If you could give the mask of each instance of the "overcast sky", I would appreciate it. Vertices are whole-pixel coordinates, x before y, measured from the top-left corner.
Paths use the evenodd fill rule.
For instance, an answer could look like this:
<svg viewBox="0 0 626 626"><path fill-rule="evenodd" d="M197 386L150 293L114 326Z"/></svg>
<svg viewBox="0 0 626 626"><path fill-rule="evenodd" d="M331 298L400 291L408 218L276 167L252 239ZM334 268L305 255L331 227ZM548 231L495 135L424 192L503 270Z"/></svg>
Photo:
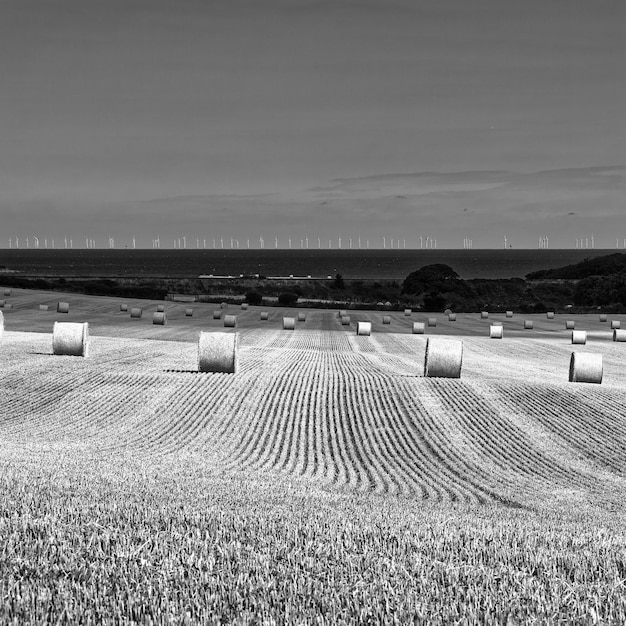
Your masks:
<svg viewBox="0 0 626 626"><path fill-rule="evenodd" d="M237 238L255 245L262 234L268 247L277 235L282 246L308 236L311 246L353 236L382 246L382 237L407 239L407 248L424 236L437 237L439 247L462 247L464 237L471 237L475 247L501 247L504 235L515 247L535 247L539 235L549 236L552 247L573 247L577 237L595 235L596 247L613 247L626 238L626 1L615 0L0 0L0 246L7 247L9 237L93 237L104 248L110 235L121 248L133 234L147 248L158 234L164 248L176 237Z"/></svg>

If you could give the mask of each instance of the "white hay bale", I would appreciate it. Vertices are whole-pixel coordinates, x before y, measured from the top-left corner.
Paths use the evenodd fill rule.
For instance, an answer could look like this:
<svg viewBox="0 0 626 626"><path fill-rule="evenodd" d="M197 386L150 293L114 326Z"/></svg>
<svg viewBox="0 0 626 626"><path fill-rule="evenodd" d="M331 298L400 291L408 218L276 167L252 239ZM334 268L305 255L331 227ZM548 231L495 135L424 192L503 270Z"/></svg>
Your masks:
<svg viewBox="0 0 626 626"><path fill-rule="evenodd" d="M462 341L447 338L435 337L437 338L430 337L427 342L425 355L424 376L432 377L460 378L461 374L463 349Z"/></svg>
<svg viewBox="0 0 626 626"><path fill-rule="evenodd" d="M87 322L82 323L70 322L55 322L53 328L52 346L54 355L58 355L81 356L86 357L88 353L89 335Z"/></svg>
<svg viewBox="0 0 626 626"><path fill-rule="evenodd" d="M448 314L448 321L452 321L452 322L457 320L457 317L456 313L452 313L452 312Z"/></svg>
<svg viewBox="0 0 626 626"><path fill-rule="evenodd" d="M283 324L283 330L294 330L295 328L295 318L291 317L283 317L282 326Z"/></svg>
<svg viewBox="0 0 626 626"><path fill-rule="evenodd" d="M263 321L267 321L269 318L269 316L268 312L261 312L260 315L260 319Z"/></svg>
<svg viewBox="0 0 626 626"><path fill-rule="evenodd" d="M412 327L412 334L424 334L425 332L425 324L422 322L413 322Z"/></svg>
<svg viewBox="0 0 626 626"><path fill-rule="evenodd" d="M620 329L614 329L613 332L613 341L616 342L626 342L626 330Z"/></svg>
<svg viewBox="0 0 626 626"><path fill-rule="evenodd" d="M249 305L247 304L249 303L242 303L241 306L241 310L248 310Z"/></svg>
<svg viewBox="0 0 626 626"><path fill-rule="evenodd" d="M611 329L613 330L622 328L621 327L621 322L618 320L612 320L611 323Z"/></svg>
<svg viewBox="0 0 626 626"><path fill-rule="evenodd" d="M348 314L346 310L339 310L338 315L339 319L340 318L347 316Z"/></svg>
<svg viewBox="0 0 626 626"><path fill-rule="evenodd" d="M0 299L0 308L4 308L6 305L6 300L2 299L1 301Z"/></svg>
<svg viewBox="0 0 626 626"><path fill-rule="evenodd" d="M573 330L571 336L571 343L579 345L585 345L587 340L587 331L583 330Z"/></svg>
<svg viewBox="0 0 626 626"><path fill-rule="evenodd" d="M341 325L350 325L350 317L347 315L341 317Z"/></svg>
<svg viewBox="0 0 626 626"><path fill-rule="evenodd" d="M602 354L572 352L570 360L569 377L569 382L601 383L603 375L603 367Z"/></svg>
<svg viewBox="0 0 626 626"><path fill-rule="evenodd" d="M40 304L39 306L39 310L43 311L47 311L49 310L49 306L47 305Z"/></svg>
<svg viewBox="0 0 626 626"><path fill-rule="evenodd" d="M513 311L508 310L505 314L506 318L513 318Z"/></svg>
<svg viewBox="0 0 626 626"><path fill-rule="evenodd" d="M565 328L568 330L574 330L575 328L575 321L573 320L567 320L566 323Z"/></svg>
<svg viewBox="0 0 626 626"><path fill-rule="evenodd" d="M502 339L503 337L503 327L502 325L492 324L490 327L489 337L493 339Z"/></svg>
<svg viewBox="0 0 626 626"><path fill-rule="evenodd" d="M4 296L11 296L12 294L12 290L9 288L8 288L4 290Z"/></svg>
<svg viewBox="0 0 626 626"><path fill-rule="evenodd" d="M364 336L370 336L371 334L371 322L363 321L358 321L357 324L357 335Z"/></svg>
<svg viewBox="0 0 626 626"><path fill-rule="evenodd" d="M198 344L198 372L226 373L236 373L237 367L238 345L238 333L210 332L201 331Z"/></svg>
<svg viewBox="0 0 626 626"><path fill-rule="evenodd" d="M128 310L128 305L126 304L120 304L120 311L123 312L127 312Z"/></svg>
<svg viewBox="0 0 626 626"><path fill-rule="evenodd" d="M489 313L486 311L482 311L480 315L481 317L481 319L487 319L489 317Z"/></svg>
<svg viewBox="0 0 626 626"><path fill-rule="evenodd" d="M433 317L429 317L427 321L428 327L436 327L437 325L437 319Z"/></svg>
<svg viewBox="0 0 626 626"><path fill-rule="evenodd" d="M228 307L228 303L226 302L221 302L220 307L222 309L227 309Z"/></svg>
<svg viewBox="0 0 626 626"><path fill-rule="evenodd" d="M167 313L163 311L158 311L153 313L153 319L152 321L153 325L166 325L167 321Z"/></svg>
<svg viewBox="0 0 626 626"><path fill-rule="evenodd" d="M69 313L69 303L65 302L58 302L57 307L57 312L66 314Z"/></svg>
<svg viewBox="0 0 626 626"><path fill-rule="evenodd" d="M299 312L297 318L298 322L305 322L306 320L306 314L303 312Z"/></svg>
<svg viewBox="0 0 626 626"><path fill-rule="evenodd" d="M142 317L142 313L143 313L142 309L139 307L132 307L130 311L130 317L136 319L138 319Z"/></svg>
<svg viewBox="0 0 626 626"><path fill-rule="evenodd" d="M529 329L533 329L534 325L534 322L531 320L525 320L524 323L524 329L529 330Z"/></svg>
<svg viewBox="0 0 626 626"><path fill-rule="evenodd" d="M387 315L384 315L382 318L382 323L386 325L390 325L391 323L391 316Z"/></svg>
<svg viewBox="0 0 626 626"><path fill-rule="evenodd" d="M236 327L237 321L237 319L235 315L225 315L224 318L224 327L228 327L232 328Z"/></svg>
<svg viewBox="0 0 626 626"><path fill-rule="evenodd" d="M555 315L556 314L552 311L548 311L547 313L546 311L546 318L549 319L554 319Z"/></svg>
<svg viewBox="0 0 626 626"><path fill-rule="evenodd" d="M193 308L186 308L185 311L185 316L190 317L194 316L193 315Z"/></svg>
<svg viewBox="0 0 626 626"><path fill-rule="evenodd" d="M213 318L214 320L218 320L221 319L222 313L222 311L220 310L214 310L213 314Z"/></svg>
<svg viewBox="0 0 626 626"><path fill-rule="evenodd" d="M607 314L600 314L599 319L600 322L606 322L608 321L608 317Z"/></svg>
<svg viewBox="0 0 626 626"><path fill-rule="evenodd" d="M404 311L404 316L411 316L412 312L412 309L408 308L405 308Z"/></svg>
<svg viewBox="0 0 626 626"><path fill-rule="evenodd" d="M165 310L165 306L161 304L160 304L158 305L157 306L157 312L164 312Z"/></svg>

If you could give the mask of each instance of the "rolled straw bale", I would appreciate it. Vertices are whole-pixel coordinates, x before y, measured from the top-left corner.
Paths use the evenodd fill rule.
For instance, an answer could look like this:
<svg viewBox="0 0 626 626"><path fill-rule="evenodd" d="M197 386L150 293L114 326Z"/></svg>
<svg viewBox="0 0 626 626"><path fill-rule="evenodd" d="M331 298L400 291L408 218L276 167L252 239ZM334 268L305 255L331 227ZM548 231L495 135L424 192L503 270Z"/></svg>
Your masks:
<svg viewBox="0 0 626 626"><path fill-rule="evenodd" d="M621 327L621 322L618 320L612 320L611 323L611 329L613 330L622 328Z"/></svg>
<svg viewBox="0 0 626 626"><path fill-rule="evenodd" d="M87 322L82 323L70 322L55 322L53 328L53 335L52 342L53 354L58 355L81 356L86 357L88 353L89 335Z"/></svg>
<svg viewBox="0 0 626 626"><path fill-rule="evenodd" d="M213 314L213 318L214 320L218 320L221 319L222 313L222 311L220 310L214 310Z"/></svg>
<svg viewBox="0 0 626 626"><path fill-rule="evenodd" d="M46 311L48 311L50 306L41 304L39 306L39 310Z"/></svg>
<svg viewBox="0 0 626 626"><path fill-rule="evenodd" d="M198 371L203 372L226 373L235 373L237 368L238 338L238 333L210 332L201 331L198 344Z"/></svg>
<svg viewBox="0 0 626 626"><path fill-rule="evenodd" d="M267 321L269 318L269 316L268 312L261 312L260 315L260 319L263 321Z"/></svg>
<svg viewBox="0 0 626 626"><path fill-rule="evenodd" d="M408 308L406 309L404 309L404 316L411 316L412 312L412 309Z"/></svg>
<svg viewBox="0 0 626 626"><path fill-rule="evenodd" d="M350 317L347 315L341 317L341 325L349 325L350 323Z"/></svg>
<svg viewBox="0 0 626 626"><path fill-rule="evenodd" d="M569 376L569 382L601 383L603 375L603 367L602 354L572 352L570 361Z"/></svg>
<svg viewBox="0 0 626 626"><path fill-rule="evenodd" d="M489 334L490 338L495 339L502 339L503 337L503 326L501 325L496 325L494 324L490 326L490 332Z"/></svg>
<svg viewBox="0 0 626 626"><path fill-rule="evenodd" d="M554 319L555 315L556 314L552 311L548 311L547 313L546 311L546 318L549 319Z"/></svg>
<svg viewBox="0 0 626 626"><path fill-rule="evenodd" d="M371 322L363 321L358 321L357 324L357 335L364 336L370 336L371 334Z"/></svg>
<svg viewBox="0 0 626 626"><path fill-rule="evenodd" d="M187 308L185 311L185 316L192 317L193 315L193 308Z"/></svg>
<svg viewBox="0 0 626 626"><path fill-rule="evenodd" d="M152 323L155 325L166 325L167 321L167 313L163 311L158 311L153 313L153 318Z"/></svg>
<svg viewBox="0 0 626 626"><path fill-rule="evenodd" d="M422 322L413 322L412 327L412 334L424 334L425 332L425 324Z"/></svg>
<svg viewBox="0 0 626 626"><path fill-rule="evenodd" d="M291 317L283 317L283 330L294 330L295 328L295 318Z"/></svg>
<svg viewBox="0 0 626 626"><path fill-rule="evenodd" d="M513 318L513 311L508 310L505 314L507 318Z"/></svg>
<svg viewBox="0 0 626 626"><path fill-rule="evenodd" d="M531 320L525 320L524 323L524 329L528 330L529 329L533 329L534 325L534 322Z"/></svg>
<svg viewBox="0 0 626 626"><path fill-rule="evenodd" d="M120 311L125 312L129 311L128 310L128 305L126 304L120 304Z"/></svg>
<svg viewBox="0 0 626 626"><path fill-rule="evenodd" d="M575 328L575 321L573 320L567 320L566 323L566 329L569 330L574 330Z"/></svg>
<svg viewBox="0 0 626 626"><path fill-rule="evenodd" d="M486 311L482 311L480 315L481 317L481 319L487 319L489 317L489 313Z"/></svg>
<svg viewBox="0 0 626 626"><path fill-rule="evenodd" d="M132 307L130 311L130 317L133 318L138 319L142 317L142 309L138 307Z"/></svg>
<svg viewBox="0 0 626 626"><path fill-rule="evenodd" d="M448 316L448 320L451 321L456 321L457 319L456 313L450 313Z"/></svg>
<svg viewBox="0 0 626 626"><path fill-rule="evenodd" d="M2 299L1 301L0 299L0 308L4 308L6 305L6 300Z"/></svg>
<svg viewBox="0 0 626 626"><path fill-rule="evenodd" d="M452 312L452 310L448 308L446 310L445 308L444 314L445 316L449 316Z"/></svg>
<svg viewBox="0 0 626 626"><path fill-rule="evenodd" d="M424 376L429 377L437 377L460 378L461 374L462 363L463 345L462 341L447 338L435 337L437 338L430 337L427 342L425 356Z"/></svg>
<svg viewBox="0 0 626 626"><path fill-rule="evenodd" d="M600 314L599 319L600 322L605 322L609 319L608 318L607 314Z"/></svg>
<svg viewBox="0 0 626 626"><path fill-rule="evenodd" d="M249 303L241 303L241 310L248 310L249 305L247 304Z"/></svg>
<svg viewBox="0 0 626 626"><path fill-rule="evenodd" d="M587 340L587 331L583 330L573 330L571 337L571 343L579 345L585 345Z"/></svg>
<svg viewBox="0 0 626 626"><path fill-rule="evenodd" d="M11 296L12 294L12 290L9 288L8 288L4 290L4 296Z"/></svg>
<svg viewBox="0 0 626 626"><path fill-rule="evenodd" d="M340 310L338 313L338 317L341 318L347 316L348 314L346 310Z"/></svg>
<svg viewBox="0 0 626 626"><path fill-rule="evenodd" d="M300 322L305 322L306 320L306 314L303 312L299 312L297 317L297 321Z"/></svg>
<svg viewBox="0 0 626 626"><path fill-rule="evenodd" d="M227 309L228 307L228 303L226 302L221 302L220 307L222 309Z"/></svg>
<svg viewBox="0 0 626 626"><path fill-rule="evenodd" d="M626 330L620 329L614 329L613 332L613 341L616 342L626 342Z"/></svg>
<svg viewBox="0 0 626 626"><path fill-rule="evenodd" d="M436 327L437 325L437 319L433 317L429 317L427 323L429 327Z"/></svg>
<svg viewBox="0 0 626 626"><path fill-rule="evenodd" d="M237 321L237 319L235 315L225 315L224 318L224 327L236 327Z"/></svg>
<svg viewBox="0 0 626 626"><path fill-rule="evenodd" d="M391 323L391 316L387 315L384 315L382 318L382 323L388 325L392 324Z"/></svg>
<svg viewBox="0 0 626 626"><path fill-rule="evenodd" d="M65 314L69 313L69 303L65 302L58 302L57 307L57 312L60 313L65 313Z"/></svg>
<svg viewBox="0 0 626 626"><path fill-rule="evenodd" d="M165 306L161 304L160 304L158 305L157 306L157 312L164 312L165 310Z"/></svg>

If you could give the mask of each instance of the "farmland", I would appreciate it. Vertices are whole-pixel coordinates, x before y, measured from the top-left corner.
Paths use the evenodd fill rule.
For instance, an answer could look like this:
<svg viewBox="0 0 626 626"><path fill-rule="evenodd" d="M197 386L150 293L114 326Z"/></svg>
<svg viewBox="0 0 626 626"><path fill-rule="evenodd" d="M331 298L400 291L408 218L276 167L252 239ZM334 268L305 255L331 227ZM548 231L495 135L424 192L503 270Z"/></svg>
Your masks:
<svg viewBox="0 0 626 626"><path fill-rule="evenodd" d="M491 316L461 314L451 323L442 314L425 335L411 335L411 323L426 317L393 312L391 324L383 325L381 311L350 311L351 326L342 326L336 311L310 310L294 331L282 331L281 319L296 310L270 308L268 321L259 321L260 307L236 311L240 345L237 375L197 373L197 338L200 330L224 330L222 320L211 319L219 305L166 303L167 326L152 325L153 302L14 290L4 311L5 333L0 342L0 509L2 621L169 622L394 622L494 622L567 621L617 623L626 619L626 534L623 523L626 491L626 358L623 344L612 342L610 326L595 316L574 316L577 328L588 330L587 346L571 346L564 315ZM428 335L453 335L464 342L462 379L424 378L424 354ZM54 320L90 321L90 357L53 357L50 334ZM603 355L604 377L602 385L568 384L569 355L574 348ZM373 322L371 337L355 336L356 320ZM120 311L120 302L145 308L141 320ZM489 323L503 322L504 339L488 339ZM69 314L55 313L59 298L71 304ZM523 330L523 319L533 319L533 331Z"/></svg>

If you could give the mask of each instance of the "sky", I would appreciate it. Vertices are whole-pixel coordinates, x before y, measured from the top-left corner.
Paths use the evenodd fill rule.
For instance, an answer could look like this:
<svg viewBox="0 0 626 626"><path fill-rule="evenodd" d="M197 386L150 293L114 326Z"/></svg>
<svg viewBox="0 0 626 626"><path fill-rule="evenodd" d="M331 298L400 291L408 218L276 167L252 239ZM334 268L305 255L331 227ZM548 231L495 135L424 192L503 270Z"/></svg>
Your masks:
<svg viewBox="0 0 626 626"><path fill-rule="evenodd" d="M382 248L382 238L405 239L407 247L419 246L419 236L436 238L438 247L459 248L469 238L477 249L503 246L537 248L539 237L548 237L550 247L574 247L577 239L594 234L596 247L626 246L626 3L622 0L223 0L0 0L0 248L29 237L83 240L88 237L107 248L109 236L122 248L135 235L138 246L149 247L158 235L162 247L171 247L177 238L239 240L285 247L290 236L295 247L305 236L313 247L360 237Z"/></svg>

